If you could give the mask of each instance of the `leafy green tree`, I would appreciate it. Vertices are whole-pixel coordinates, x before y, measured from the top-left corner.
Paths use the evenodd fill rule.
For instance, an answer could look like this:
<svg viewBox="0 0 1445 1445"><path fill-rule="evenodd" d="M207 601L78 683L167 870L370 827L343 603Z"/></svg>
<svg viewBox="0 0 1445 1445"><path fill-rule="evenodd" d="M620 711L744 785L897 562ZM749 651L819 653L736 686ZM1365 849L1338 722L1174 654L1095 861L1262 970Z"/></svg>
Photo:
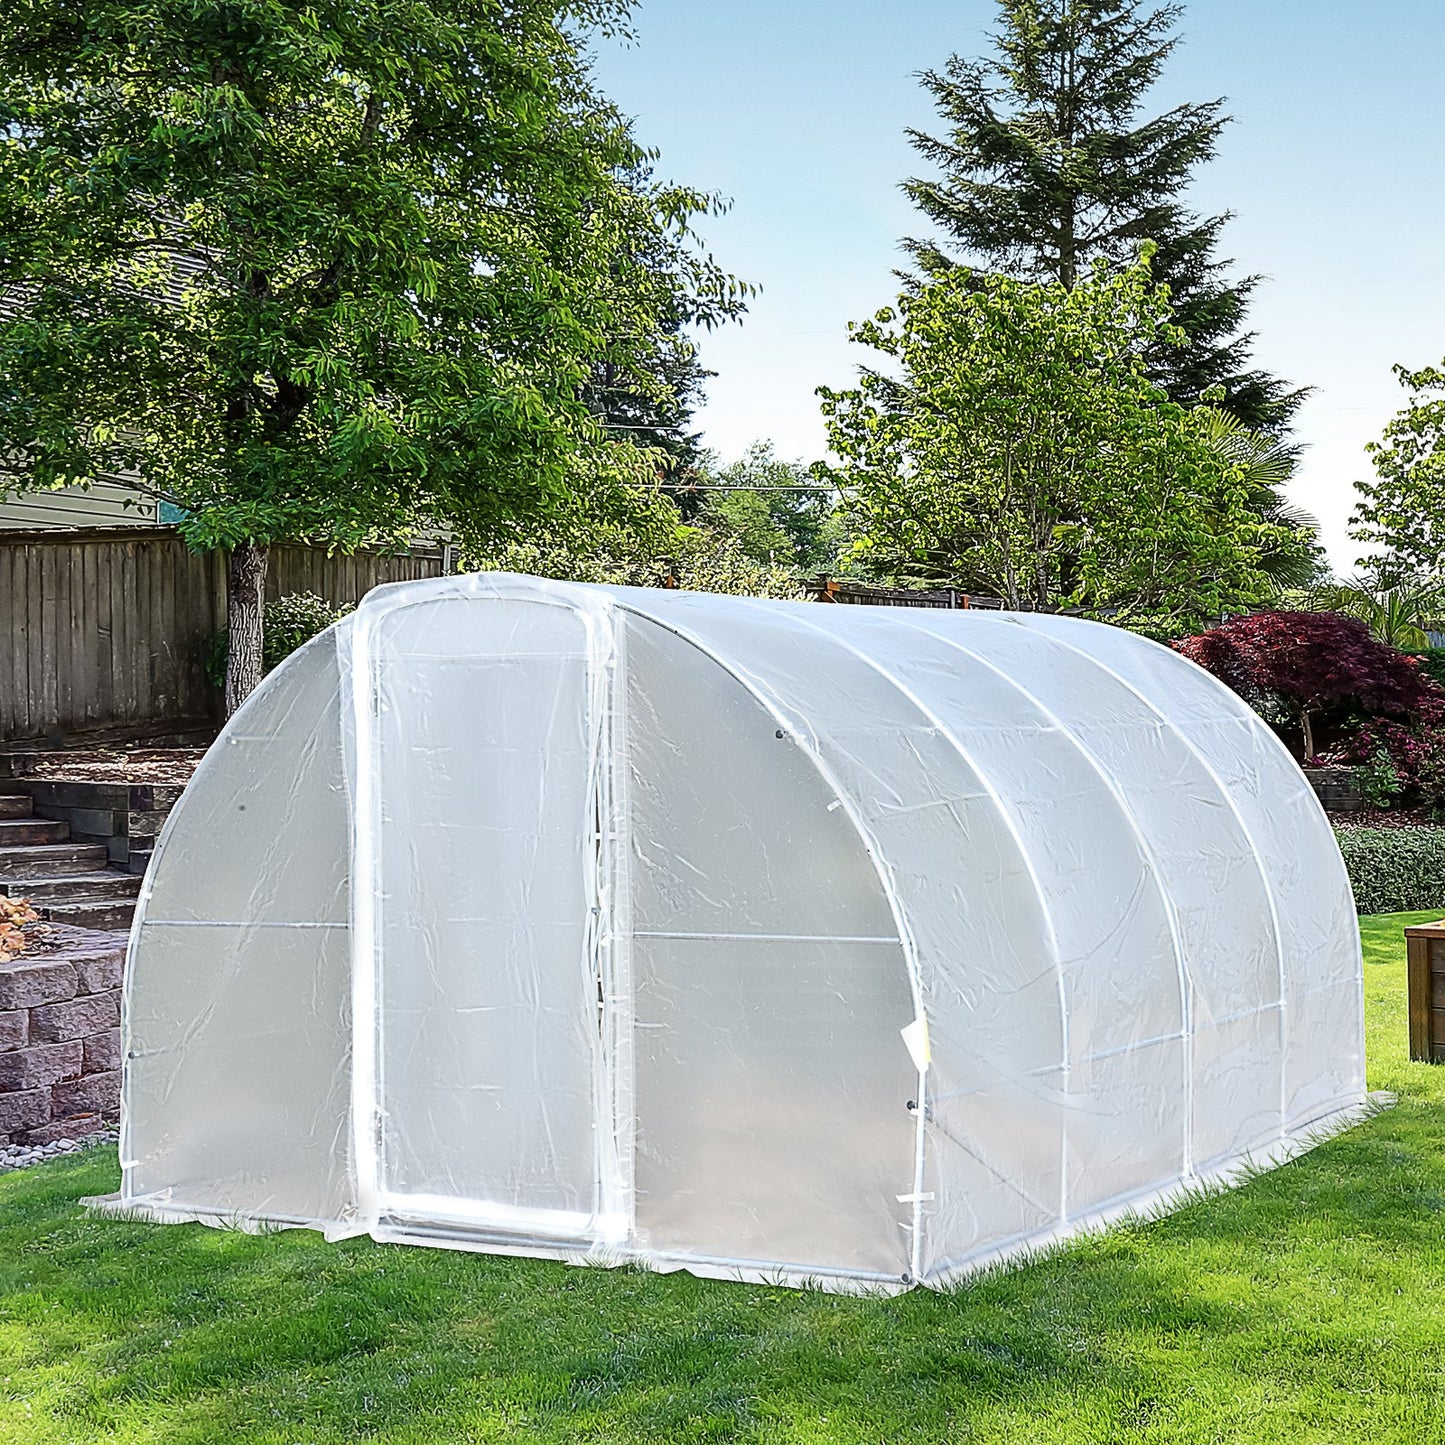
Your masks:
<svg viewBox="0 0 1445 1445"><path fill-rule="evenodd" d="M755 442L737 462L708 474L709 491L701 520L736 538L744 553L758 561L786 565L805 575L831 570L844 539L841 521L836 514L836 494L828 487L816 484L808 467L778 458L772 442Z"/></svg>
<svg viewBox="0 0 1445 1445"><path fill-rule="evenodd" d="M738 534L705 511L690 520L681 512L669 488L655 481L652 487L619 484L604 451L581 458L571 504L545 521L517 521L495 531L484 543L463 548L463 560L468 567L519 572L571 581L694 590L769 597L793 597L803 595L794 571L786 563L751 554Z"/></svg>
<svg viewBox="0 0 1445 1445"><path fill-rule="evenodd" d="M1101 260L1073 287L949 270L852 330L856 340L886 357L888 370L864 370L857 389L821 392L832 452L843 460L832 476L851 507L858 550L898 576L941 580L1002 596L1011 607L1078 607L1162 635L1175 635L1229 609L1247 608L1268 596L1265 556L1296 544L1290 528L1261 520L1250 508L1247 470L1220 450L1211 410L1170 403L1147 374L1142 353L1174 338L1166 294L1152 286L1146 258L1129 269L1113 270Z"/></svg>
<svg viewBox="0 0 1445 1445"><path fill-rule="evenodd" d="M650 517L592 527L519 533L474 559L479 566L573 581L647 587L664 587L759 597L798 598L804 594L795 571L783 563L752 555L739 535L707 522L687 523L666 494L657 494Z"/></svg>
<svg viewBox="0 0 1445 1445"><path fill-rule="evenodd" d="M1351 537L1383 551L1384 557L1361 558L1361 566L1382 568L1386 576L1421 576L1445 579L1445 370L1443 365L1414 371L1397 365L1395 375L1410 394L1408 404L1386 425L1381 442L1368 445L1376 473L1375 481L1355 483L1360 497L1352 517Z"/></svg>
<svg viewBox="0 0 1445 1445"><path fill-rule="evenodd" d="M0 446L12 486L45 487L121 472L184 509L181 530L192 547L230 549L228 709L254 686L261 664L261 602L268 544L303 538L342 549L405 540L419 524L444 521L470 546L528 520L546 521L572 508L577 487L603 476L601 498L625 500L654 470L645 453L603 440L585 392L600 363L652 390L677 315L730 303L731 282L693 252L687 223L711 198L653 183L627 125L595 91L579 48L580 27L623 23L626 0L320 0L302 8L260 0L13 0L0 11ZM578 465L600 447L604 465Z"/></svg>
<svg viewBox="0 0 1445 1445"><path fill-rule="evenodd" d="M1230 283L1216 251L1228 216L1199 217L1181 199L1196 167L1210 159L1226 121L1221 100L1179 105L1161 114L1144 115L1146 97L1178 41L1171 33L1182 7L1171 4L1152 9L1142 0L1000 0L1001 27L988 60L952 56L943 70L922 75L948 129L938 137L916 129L908 132L920 154L939 168L938 178L908 180L904 189L968 264L1071 287L1086 276L1095 257L1127 263L1146 240L1156 243L1155 279L1169 286L1177 324L1187 339L1183 346L1157 349L1150 357L1154 372L1176 402L1195 406L1212 387L1224 387L1223 407L1252 429L1277 433L1286 427L1303 394L1248 363L1252 336L1241 331L1257 276ZM932 241L909 243L927 271L949 263L945 253Z"/></svg>

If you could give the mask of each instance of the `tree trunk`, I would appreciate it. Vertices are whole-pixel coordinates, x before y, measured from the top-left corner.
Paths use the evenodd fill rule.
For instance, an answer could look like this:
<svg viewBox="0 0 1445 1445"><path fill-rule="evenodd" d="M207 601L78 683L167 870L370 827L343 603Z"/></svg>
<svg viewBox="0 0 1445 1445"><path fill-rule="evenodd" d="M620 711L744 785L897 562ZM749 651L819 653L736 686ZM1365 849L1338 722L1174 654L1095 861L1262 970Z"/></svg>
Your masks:
<svg viewBox="0 0 1445 1445"><path fill-rule="evenodd" d="M262 619L268 551L267 546L247 542L236 545L231 554L227 577L228 605L228 646L225 689L225 711L228 719L255 689L261 680L262 657Z"/></svg>
<svg viewBox="0 0 1445 1445"><path fill-rule="evenodd" d="M1073 290L1078 280L1078 260L1076 234L1076 218L1071 205L1061 217L1060 234L1059 279L1066 290Z"/></svg>
<svg viewBox="0 0 1445 1445"><path fill-rule="evenodd" d="M1314 756L1315 751L1312 721L1310 710L1306 708L1301 708L1300 716L1303 738L1303 760L1307 761Z"/></svg>

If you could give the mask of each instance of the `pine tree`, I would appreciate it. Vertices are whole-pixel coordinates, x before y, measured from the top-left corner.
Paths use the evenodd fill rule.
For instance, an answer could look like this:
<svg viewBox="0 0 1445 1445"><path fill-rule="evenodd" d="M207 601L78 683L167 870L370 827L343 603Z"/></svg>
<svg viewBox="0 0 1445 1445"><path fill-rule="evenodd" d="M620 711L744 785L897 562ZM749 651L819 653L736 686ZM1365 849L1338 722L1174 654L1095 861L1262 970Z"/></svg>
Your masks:
<svg viewBox="0 0 1445 1445"><path fill-rule="evenodd" d="M725 273L698 245L687 219L694 214L723 215L728 205L716 195L653 183L653 155L649 152L618 179L662 214L679 217L674 232L637 236L643 249L627 255L628 270L618 269L619 279L635 291L641 280L651 281L655 299L653 329L641 348L635 335L609 336L583 391L584 402L608 434L651 451L662 489L689 520L703 504L696 485L708 458L700 432L694 429L694 414L703 401L707 383L715 374L701 362L695 336L742 316L756 288Z"/></svg>
<svg viewBox="0 0 1445 1445"><path fill-rule="evenodd" d="M1182 199L1195 168L1212 157L1226 117L1223 100L1181 105L1154 117L1141 116L1142 102L1179 40L1172 32L1183 10L1173 3L1149 10L1143 0L1000 0L1002 25L989 60L952 56L943 72L926 71L922 78L949 129L942 138L910 129L912 144L943 173L938 180L911 179L904 189L967 261L1026 279L1055 280L1072 287L1099 255L1126 264L1145 240L1155 242L1154 277L1169 286L1176 320L1188 343L1159 351L1152 359L1156 379L1182 404L1194 405L1207 387L1225 387L1224 408L1252 429L1279 435L1305 394L1248 363L1253 334L1241 330L1258 275L1231 282L1216 249L1230 213L1201 218ZM909 241L907 245L926 271L952 264L948 253L928 241Z"/></svg>

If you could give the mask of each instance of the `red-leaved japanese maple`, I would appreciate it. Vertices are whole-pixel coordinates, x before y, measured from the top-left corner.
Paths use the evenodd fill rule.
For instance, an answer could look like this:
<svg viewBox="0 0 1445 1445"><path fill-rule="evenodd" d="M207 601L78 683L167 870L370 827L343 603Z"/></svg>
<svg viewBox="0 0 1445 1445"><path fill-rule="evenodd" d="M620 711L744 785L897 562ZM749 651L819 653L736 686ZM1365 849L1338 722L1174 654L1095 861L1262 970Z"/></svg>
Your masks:
<svg viewBox="0 0 1445 1445"><path fill-rule="evenodd" d="M1281 698L1294 709L1302 732L1305 759L1315 755L1315 721L1320 711L1349 702L1370 715L1402 718L1421 713L1435 692L1412 659L1376 639L1362 622L1331 612L1268 611L1230 619L1218 628L1174 643L1175 648L1251 701L1269 693Z"/></svg>

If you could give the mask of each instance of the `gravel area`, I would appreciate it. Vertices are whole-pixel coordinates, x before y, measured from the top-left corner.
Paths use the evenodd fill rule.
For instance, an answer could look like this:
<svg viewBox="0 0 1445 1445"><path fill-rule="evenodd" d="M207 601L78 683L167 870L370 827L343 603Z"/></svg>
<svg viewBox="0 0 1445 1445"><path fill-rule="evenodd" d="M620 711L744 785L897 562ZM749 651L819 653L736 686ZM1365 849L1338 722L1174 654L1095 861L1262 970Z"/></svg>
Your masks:
<svg viewBox="0 0 1445 1445"><path fill-rule="evenodd" d="M61 1139L45 1145L28 1145L20 1144L0 1145L0 1172L6 1172L43 1162L48 1159L69 1155L94 1146L118 1143L119 1131L112 1128L89 1134L79 1139Z"/></svg>

